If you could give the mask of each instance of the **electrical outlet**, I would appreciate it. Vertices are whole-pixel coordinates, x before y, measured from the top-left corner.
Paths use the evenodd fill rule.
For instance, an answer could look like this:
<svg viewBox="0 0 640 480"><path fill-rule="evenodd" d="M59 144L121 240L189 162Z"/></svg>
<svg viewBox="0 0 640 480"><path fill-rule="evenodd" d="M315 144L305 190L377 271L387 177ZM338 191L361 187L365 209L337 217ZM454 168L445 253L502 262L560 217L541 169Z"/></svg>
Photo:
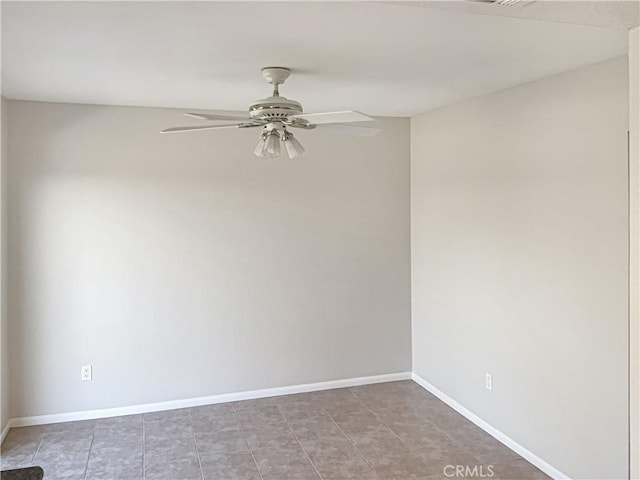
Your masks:
<svg viewBox="0 0 640 480"><path fill-rule="evenodd" d="M487 390L491 391L493 390L493 386L492 375L489 373L485 373L485 386Z"/></svg>
<svg viewBox="0 0 640 480"><path fill-rule="evenodd" d="M85 365L81 367L81 380L83 381L87 381L92 380L92 366L90 365Z"/></svg>

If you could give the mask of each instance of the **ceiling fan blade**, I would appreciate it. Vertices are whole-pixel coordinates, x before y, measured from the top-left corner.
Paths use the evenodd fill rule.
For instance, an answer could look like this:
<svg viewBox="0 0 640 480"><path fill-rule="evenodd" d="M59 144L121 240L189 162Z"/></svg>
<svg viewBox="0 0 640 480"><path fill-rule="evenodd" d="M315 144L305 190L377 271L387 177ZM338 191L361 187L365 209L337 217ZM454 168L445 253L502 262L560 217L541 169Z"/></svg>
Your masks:
<svg viewBox="0 0 640 480"><path fill-rule="evenodd" d="M239 128L256 127L262 125L256 124L245 124L242 123L238 124L213 125L197 126L173 127L161 131L160 133L172 133L192 131L203 130L219 129L228 128Z"/></svg>
<svg viewBox="0 0 640 480"><path fill-rule="evenodd" d="M189 117L207 120L232 120L246 121L250 120L248 113L240 112L236 114L232 113L190 113L184 113L184 115Z"/></svg>
<svg viewBox="0 0 640 480"><path fill-rule="evenodd" d="M372 121L375 119L356 111L339 111L337 112L329 112L306 114L293 115L288 118L301 119L306 120L312 124L344 123L367 121Z"/></svg>
<svg viewBox="0 0 640 480"><path fill-rule="evenodd" d="M372 137L376 135L382 131L381 129L368 127L357 126L345 124L326 124L322 125L318 125L316 128L317 130L335 133L351 135L363 137Z"/></svg>

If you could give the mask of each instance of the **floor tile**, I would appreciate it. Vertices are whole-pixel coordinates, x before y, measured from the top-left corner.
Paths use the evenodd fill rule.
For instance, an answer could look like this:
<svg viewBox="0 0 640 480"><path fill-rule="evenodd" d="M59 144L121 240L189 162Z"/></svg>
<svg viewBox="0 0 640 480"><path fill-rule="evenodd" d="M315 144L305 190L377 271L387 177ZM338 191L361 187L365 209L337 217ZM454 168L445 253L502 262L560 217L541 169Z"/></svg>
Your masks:
<svg viewBox="0 0 640 480"><path fill-rule="evenodd" d="M431 405L421 407L423 413L426 419L443 430L448 432L466 428L477 429L478 427L451 408L443 404L436 406Z"/></svg>
<svg viewBox="0 0 640 480"><path fill-rule="evenodd" d="M274 401L282 413L287 419L311 417L321 415L326 415L326 411L321 402L318 392L312 392L276 397L274 397Z"/></svg>
<svg viewBox="0 0 640 480"><path fill-rule="evenodd" d="M0 457L0 470L15 469L27 467L35 465L33 462L33 454L13 455L9 456L2 454Z"/></svg>
<svg viewBox="0 0 640 480"><path fill-rule="evenodd" d="M409 405L415 403L423 403L432 396L426 392L419 386L411 381L402 381L354 387L350 390L365 404L370 408L374 409L402 405Z"/></svg>
<svg viewBox="0 0 640 480"><path fill-rule="evenodd" d="M110 430L108 431L103 431L94 433L93 448L99 445L110 445L114 443L124 445L136 444L141 445L143 444L143 433L140 431L131 432L125 430L121 432L114 430Z"/></svg>
<svg viewBox="0 0 640 480"><path fill-rule="evenodd" d="M208 419L200 418L193 418L191 423L193 432L217 432L224 431L241 430L242 427L234 413L231 415Z"/></svg>
<svg viewBox="0 0 640 480"><path fill-rule="evenodd" d="M144 433L145 437L155 437L160 436L173 437L192 436L194 431L190 421L168 421L144 422Z"/></svg>
<svg viewBox="0 0 640 480"><path fill-rule="evenodd" d="M507 463L521 459L519 455L485 432L469 422L454 429L445 430L448 436L456 443L482 462L487 464L498 463Z"/></svg>
<svg viewBox="0 0 640 480"><path fill-rule="evenodd" d="M235 414L235 410L232 404L228 403L219 403L221 404L216 404L193 407L189 409L192 420L197 419L203 420L214 419L222 417L232 416Z"/></svg>
<svg viewBox="0 0 640 480"><path fill-rule="evenodd" d="M12 427L7 435L7 436L2 444L1 448L4 449L7 443L12 438L17 439L31 439L35 438L40 439L46 431L47 425L35 425L37 426Z"/></svg>
<svg viewBox="0 0 640 480"><path fill-rule="evenodd" d="M332 437L322 436L314 437L299 438L299 442L308 454L312 454L330 453L335 451L348 452L355 452L356 450L352 443L345 436L336 436Z"/></svg>
<svg viewBox="0 0 640 480"><path fill-rule="evenodd" d="M197 456L197 451L195 441L193 435L187 436L171 436L169 437L161 435L156 436L145 437L144 448L144 453L145 457L171 458L179 458L191 456Z"/></svg>
<svg viewBox="0 0 640 480"><path fill-rule="evenodd" d="M250 452L236 452L232 453L227 453L209 454L201 455L202 470L204 475L204 480L261 480L257 467Z"/></svg>
<svg viewBox="0 0 640 480"><path fill-rule="evenodd" d="M11 429L0 449L2 468L13 468L38 464L45 469L46 480L86 480L129 480L256 480L319 479L318 471L324 480L432 480L452 477L444 472L445 467L460 465L487 474L490 466L496 480L535 480L548 478L540 471L413 382L402 381L174 410L145 414Z"/></svg>
<svg viewBox="0 0 640 480"><path fill-rule="evenodd" d="M44 433L44 428L39 427L28 427L12 428L5 439L0 448L0 468L4 469L19 468L25 466L30 466Z"/></svg>
<svg viewBox="0 0 640 480"><path fill-rule="evenodd" d="M94 432L95 434L112 435L127 433L142 433L143 429L143 415L131 415L129 416L122 416L99 419L96 422Z"/></svg>
<svg viewBox="0 0 640 480"><path fill-rule="evenodd" d="M255 451L258 450L280 448L288 448L299 444L289 426L285 424L283 425L276 425L265 427L261 427L245 429L243 433L250 449Z"/></svg>
<svg viewBox="0 0 640 480"><path fill-rule="evenodd" d="M355 434L349 437L357 449L368 459L373 459L382 455L398 452L403 453L411 451L393 432L375 429L375 431Z"/></svg>
<svg viewBox="0 0 640 480"><path fill-rule="evenodd" d="M64 474L50 469L47 471L45 471L44 478L47 480L85 480L86 473L78 473Z"/></svg>
<svg viewBox="0 0 640 480"><path fill-rule="evenodd" d="M374 456L365 455L367 461L371 464L379 480L407 480L419 478L428 474L429 468L418 455L412 452L391 449L386 451L378 453Z"/></svg>
<svg viewBox="0 0 640 480"><path fill-rule="evenodd" d="M141 439L136 435L130 436L101 438L94 438L91 447L91 457L96 457L100 456L116 458L138 456L142 456L144 452L144 445Z"/></svg>
<svg viewBox="0 0 640 480"><path fill-rule="evenodd" d="M403 480L416 479L429 473L429 469L418 454L408 449L399 439L386 436L361 445L357 445L358 449L373 468L376 473L377 478L385 480Z"/></svg>
<svg viewBox="0 0 640 480"><path fill-rule="evenodd" d="M278 407L284 417L288 421L299 419L310 418L327 415L327 411L321 404L317 403L313 404L291 404Z"/></svg>
<svg viewBox="0 0 640 480"><path fill-rule="evenodd" d="M286 422L279 408L275 405L259 407L243 410L238 410L236 415L243 428L248 428L276 424L285 424Z"/></svg>
<svg viewBox="0 0 640 480"><path fill-rule="evenodd" d="M189 411L186 409L158 412L144 415L143 428L145 439L149 437L184 437L193 435L193 429L191 424Z"/></svg>
<svg viewBox="0 0 640 480"><path fill-rule="evenodd" d="M285 448L266 449L258 450L253 452L258 468L263 480L317 480L320 478L301 446L298 444Z"/></svg>
<svg viewBox="0 0 640 480"><path fill-rule="evenodd" d="M346 388L344 389L337 389L318 392L318 397L323 408L330 414L350 413L367 411L369 407L360 400L350 389Z"/></svg>
<svg viewBox="0 0 640 480"><path fill-rule="evenodd" d="M265 398L253 399L235 402L230 403L237 412L248 410L251 410L268 406L274 406L276 405L273 397L267 397Z"/></svg>
<svg viewBox="0 0 640 480"><path fill-rule="evenodd" d="M249 451L249 448L242 432L236 430L228 431L201 433L196 433L195 435L198 452L201 456L204 455Z"/></svg>
<svg viewBox="0 0 640 480"><path fill-rule="evenodd" d="M91 433L66 432L64 433L45 433L42 438L36 457L46 454L61 451L67 451L70 449L79 452L86 450L88 452L92 444L93 436Z"/></svg>
<svg viewBox="0 0 640 480"><path fill-rule="evenodd" d="M314 398L318 399L322 403L327 404L331 404L350 403L354 401L358 401L357 397L350 388L336 388L338 389L333 389L314 392L312 393L316 396Z"/></svg>
<svg viewBox="0 0 640 480"><path fill-rule="evenodd" d="M410 426L403 425L390 427L391 429L408 447L413 449L420 448L432 448L437 444L451 445L454 443L449 436L445 434L442 430L429 423L421 423Z"/></svg>
<svg viewBox="0 0 640 480"><path fill-rule="evenodd" d="M144 431L143 426L143 419L142 415L137 415L133 416L127 416L102 419L98 420L94 432L94 441L93 448L102 443L108 444L119 443L137 443L142 444Z"/></svg>
<svg viewBox="0 0 640 480"><path fill-rule="evenodd" d="M449 439L444 438L439 440L433 439L422 441L419 447L412 448L412 452L421 458L426 466L425 473L432 475L444 474L447 467L451 465L468 465L472 466L481 465L480 461Z"/></svg>
<svg viewBox="0 0 640 480"><path fill-rule="evenodd" d="M427 423L433 426L433 423L428 419L432 416L429 410L414 406L410 408L406 406L394 406L385 408L372 410L378 419L384 424L390 427L411 426L421 425Z"/></svg>
<svg viewBox="0 0 640 480"><path fill-rule="evenodd" d="M323 480L341 480L352 479L363 480L375 478L375 472L363 457L355 449L343 448L331 448L312 452L308 452L311 460L321 476Z"/></svg>
<svg viewBox="0 0 640 480"><path fill-rule="evenodd" d="M176 459L161 457L154 457L145 460L145 479L150 480L202 480L202 474L199 462L197 456Z"/></svg>
<svg viewBox="0 0 640 480"><path fill-rule="evenodd" d="M523 459L519 459L508 463L496 464L491 465L494 479L499 480L548 480L551 478L530 463Z"/></svg>
<svg viewBox="0 0 640 480"><path fill-rule="evenodd" d="M162 422L166 423L179 422L190 422L190 416L189 409L176 409L174 410L169 410L149 413L145 413L143 417L145 424L151 423Z"/></svg>
<svg viewBox="0 0 640 480"><path fill-rule="evenodd" d="M70 433L74 432L81 433L93 433L97 420L82 420L84 421L79 421L59 423L50 424L45 426L45 433Z"/></svg>
<svg viewBox="0 0 640 480"><path fill-rule="evenodd" d="M42 467L45 472L45 478L51 478L74 477L84 475L86 468L93 436L89 433L81 433L77 431L71 432L68 431L64 433L45 433L33 462L34 464Z"/></svg>
<svg viewBox="0 0 640 480"><path fill-rule="evenodd" d="M336 424L348 435L369 430L373 427L385 427L382 423L370 410L365 412L334 414L332 417Z"/></svg>
<svg viewBox="0 0 640 480"><path fill-rule="evenodd" d="M279 407L288 406L292 406L296 405L307 406L316 405L320 403L319 400L318 392L309 392L305 393L302 393L287 395L272 397L273 402Z"/></svg>
<svg viewBox="0 0 640 480"><path fill-rule="evenodd" d="M142 442L125 443L114 440L97 445L94 438L87 466L87 479L118 479L127 480L142 479L144 475L143 470L143 447Z"/></svg>
<svg viewBox="0 0 640 480"><path fill-rule="evenodd" d="M345 438L343 432L330 416L326 415L322 416L295 419L289 421L289 425L299 440L308 439L315 439L324 438L328 439L335 438Z"/></svg>
<svg viewBox="0 0 640 480"><path fill-rule="evenodd" d="M345 433L349 440L358 448L371 450L375 448L383 448L389 445L401 445L403 448L408 449L391 429L383 425L375 425L354 431L346 431Z"/></svg>
<svg viewBox="0 0 640 480"><path fill-rule="evenodd" d="M191 424L194 432L216 432L234 430L241 430L241 425L236 415L235 410L231 404L217 404L192 408L190 410Z"/></svg>
<svg viewBox="0 0 640 480"><path fill-rule="evenodd" d="M82 480L144 480L144 476L141 469L134 468L132 469L117 469L101 471L95 471L87 472L86 477Z"/></svg>

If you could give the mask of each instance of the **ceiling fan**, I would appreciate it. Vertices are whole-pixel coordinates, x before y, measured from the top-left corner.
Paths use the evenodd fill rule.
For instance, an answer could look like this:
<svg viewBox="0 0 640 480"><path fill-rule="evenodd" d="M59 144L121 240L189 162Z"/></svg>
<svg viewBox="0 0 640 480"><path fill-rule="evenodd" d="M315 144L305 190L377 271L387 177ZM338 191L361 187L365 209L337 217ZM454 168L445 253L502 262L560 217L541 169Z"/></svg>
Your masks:
<svg viewBox="0 0 640 480"><path fill-rule="evenodd" d="M166 128L160 133L172 133L215 129L263 127L260 139L253 153L260 158L274 158L280 155L282 142L290 158L300 155L305 149L287 128L316 129L368 137L378 134L380 130L375 128L347 125L356 122L370 121L374 119L357 111L344 111L304 114L301 104L297 101L280 96L279 88L290 75L290 69L282 67L266 67L261 70L263 78L273 86L272 96L255 101L250 104L248 114L242 112L234 113L223 112L217 113L184 113L190 117L214 121L234 121L238 123Z"/></svg>

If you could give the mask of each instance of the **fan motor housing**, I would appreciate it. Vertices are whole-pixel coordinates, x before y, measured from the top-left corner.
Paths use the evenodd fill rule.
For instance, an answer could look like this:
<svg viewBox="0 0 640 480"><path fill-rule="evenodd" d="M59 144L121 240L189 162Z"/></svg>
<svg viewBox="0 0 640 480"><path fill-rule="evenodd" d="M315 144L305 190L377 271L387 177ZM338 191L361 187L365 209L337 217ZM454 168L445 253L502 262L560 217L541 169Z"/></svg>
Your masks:
<svg viewBox="0 0 640 480"><path fill-rule="evenodd" d="M301 114L303 111L302 106L299 102L279 96L272 96L253 102L249 107L250 118L255 119L271 121L285 120L291 115Z"/></svg>

